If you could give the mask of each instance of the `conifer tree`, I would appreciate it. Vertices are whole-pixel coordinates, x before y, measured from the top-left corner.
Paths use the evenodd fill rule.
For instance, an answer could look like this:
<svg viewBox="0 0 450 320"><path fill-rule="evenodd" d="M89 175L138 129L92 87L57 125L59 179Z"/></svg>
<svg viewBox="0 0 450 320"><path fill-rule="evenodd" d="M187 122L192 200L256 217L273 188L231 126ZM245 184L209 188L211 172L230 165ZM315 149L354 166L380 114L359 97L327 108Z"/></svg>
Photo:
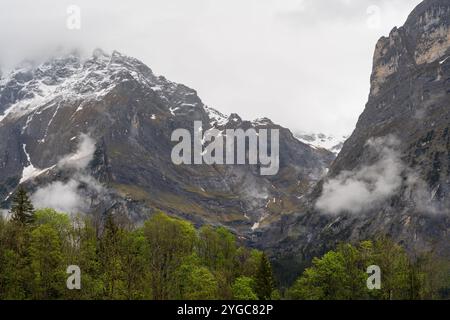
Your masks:
<svg viewBox="0 0 450 320"><path fill-rule="evenodd" d="M123 272L123 266L121 244L125 231L126 230L121 229L115 220L115 218L111 213L106 218L104 229L100 241L100 253L99 251L101 267L103 271L104 294L107 299L119 299L123 298L124 291Z"/></svg>
<svg viewBox="0 0 450 320"><path fill-rule="evenodd" d="M34 208L31 202L25 189L20 185L13 199L13 202L10 213L13 221L20 223L24 225L30 224L34 222Z"/></svg>
<svg viewBox="0 0 450 320"><path fill-rule="evenodd" d="M262 254L259 267L258 268L255 279L255 291L257 295L260 300L271 300L272 291L274 290L274 278L272 268L270 263L266 255Z"/></svg>

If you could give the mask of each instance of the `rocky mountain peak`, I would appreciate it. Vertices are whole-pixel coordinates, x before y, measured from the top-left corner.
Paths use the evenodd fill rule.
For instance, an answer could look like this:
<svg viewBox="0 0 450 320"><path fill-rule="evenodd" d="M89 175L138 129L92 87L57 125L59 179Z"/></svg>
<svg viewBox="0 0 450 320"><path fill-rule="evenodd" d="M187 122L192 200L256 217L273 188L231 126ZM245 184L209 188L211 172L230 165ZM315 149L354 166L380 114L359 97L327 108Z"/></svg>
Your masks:
<svg viewBox="0 0 450 320"><path fill-rule="evenodd" d="M236 113L232 113L232 115L231 113L228 119L229 122L240 123L242 122L242 118L237 114Z"/></svg>
<svg viewBox="0 0 450 320"><path fill-rule="evenodd" d="M432 63L443 59L450 54L450 4L444 0L429 0L421 3L409 16L404 26L392 30L388 37L382 37L377 43L374 55L373 64L371 96L377 95L389 78L397 73L405 73L413 66Z"/></svg>
<svg viewBox="0 0 450 320"><path fill-rule="evenodd" d="M411 40L413 52L412 53L416 64L431 63L443 57L449 53L450 43L450 2L442 0L429 0L422 3L411 13L404 27Z"/></svg>
<svg viewBox="0 0 450 320"><path fill-rule="evenodd" d="M418 4L414 9L409 15L405 24L405 28L410 29L410 30L415 27L423 27L428 28L431 24L431 22L439 24L443 16L447 14L450 4L447 0L425 0Z"/></svg>
<svg viewBox="0 0 450 320"><path fill-rule="evenodd" d="M53 199L61 211L72 212L76 210L101 215L112 211L127 215L133 221L138 222L145 216L157 210L184 217L198 224L205 222L226 225L242 235L256 232L270 221L278 219L282 213L295 211L300 198L319 179L334 157L332 153L325 150L317 150L296 140L290 131L265 118L255 122L245 121L236 113L227 116L203 103L194 89L154 74L150 68L140 61L115 51L109 54L97 48L91 57L83 58L76 54L55 56L42 63L29 62L15 69L0 80L0 136L8 136L7 140L0 141L0 199L7 208L10 195L19 184L25 184L34 199L39 198L37 205L54 206L47 201ZM279 174L272 177L260 176L258 165L175 165L171 159L171 152L176 143L170 139L175 129L185 129L192 133L195 120L203 122L203 131L213 127L222 132L228 129L275 128L280 130L280 153ZM89 156L83 165L66 164L67 160L80 159L79 154ZM64 200L74 200L82 205L75 208ZM52 198L57 193L70 193L70 197Z"/></svg>
<svg viewBox="0 0 450 320"><path fill-rule="evenodd" d="M156 76L148 66L136 59L114 51L111 55L96 49L91 57L84 59L75 54L53 57L42 63L38 64L31 62L23 63L9 74L4 76L0 82L0 121L6 118L16 118L29 113L43 106L59 99L84 100L100 100L118 86L137 86L144 90L155 93L168 102L166 108L175 114L194 108L202 108L203 104L197 95L195 91L183 85L174 83L161 76Z"/></svg>

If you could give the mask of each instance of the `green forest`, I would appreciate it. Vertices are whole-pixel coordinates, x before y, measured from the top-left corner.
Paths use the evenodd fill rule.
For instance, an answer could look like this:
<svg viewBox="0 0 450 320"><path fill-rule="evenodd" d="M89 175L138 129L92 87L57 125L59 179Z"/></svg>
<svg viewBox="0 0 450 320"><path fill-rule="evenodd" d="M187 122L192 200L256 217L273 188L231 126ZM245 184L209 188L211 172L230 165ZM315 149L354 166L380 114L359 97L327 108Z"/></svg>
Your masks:
<svg viewBox="0 0 450 320"><path fill-rule="evenodd" d="M14 197L9 219L0 218L0 300L11 299L142 299L159 300L176 299L197 300L220 299L253 300L296 299L328 300L333 299L438 299L447 298L450 291L449 264L430 253L412 257L400 246L386 238L363 242L357 245L343 244L319 258L313 260L311 266L304 271L290 288L280 288L273 274L271 263L264 252L242 246L232 233L223 227L204 226L197 229L189 222L160 213L155 214L138 227L109 215L100 222L86 215L72 216L50 209L34 210L25 190L20 188ZM370 265L379 265L382 271L382 285L380 290L368 290L366 283L368 276L365 269ZM79 266L81 273L81 289L69 290L65 284L70 275L66 271L69 265Z"/></svg>

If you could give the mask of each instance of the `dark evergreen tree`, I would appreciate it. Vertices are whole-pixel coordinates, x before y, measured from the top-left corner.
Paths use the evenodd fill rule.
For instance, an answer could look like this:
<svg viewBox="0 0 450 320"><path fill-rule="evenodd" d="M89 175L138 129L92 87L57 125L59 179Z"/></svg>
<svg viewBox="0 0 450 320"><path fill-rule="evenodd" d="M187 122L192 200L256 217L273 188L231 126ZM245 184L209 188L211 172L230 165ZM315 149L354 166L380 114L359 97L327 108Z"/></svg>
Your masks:
<svg viewBox="0 0 450 320"><path fill-rule="evenodd" d="M271 299L271 296L274 289L274 278L272 268L270 263L266 255L262 253L260 262L255 278L255 291L257 295L260 300L267 300Z"/></svg>
<svg viewBox="0 0 450 320"><path fill-rule="evenodd" d="M103 271L104 297L108 299L122 299L124 296L123 267L121 243L126 232L125 230L120 228L112 214L108 214L106 218L104 229L100 241L99 259L101 267Z"/></svg>
<svg viewBox="0 0 450 320"><path fill-rule="evenodd" d="M17 191L13 198L12 206L10 211L11 215L13 221L20 223L24 225L30 224L34 222L34 208L31 202L25 189L20 185Z"/></svg>

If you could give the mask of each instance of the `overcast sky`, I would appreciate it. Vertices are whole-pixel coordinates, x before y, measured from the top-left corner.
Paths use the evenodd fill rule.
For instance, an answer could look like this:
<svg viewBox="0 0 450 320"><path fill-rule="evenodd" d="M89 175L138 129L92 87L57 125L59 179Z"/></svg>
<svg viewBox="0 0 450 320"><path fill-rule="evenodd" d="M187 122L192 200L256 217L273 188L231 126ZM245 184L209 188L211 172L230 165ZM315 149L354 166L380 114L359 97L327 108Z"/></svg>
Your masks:
<svg viewBox="0 0 450 320"><path fill-rule="evenodd" d="M126 0L81 1L77 0L0 0L0 63L7 67L22 59L42 54L59 46L73 48L78 47L90 52L97 46L107 51L117 50L142 60L157 73L173 81L185 84L197 90L203 102L225 113L238 112L245 120L265 116L294 130L340 134L350 133L365 105L368 95L373 51L378 38L389 33L393 27L402 25L410 12L421 0ZM67 7L74 4L81 9L81 29L70 30L67 26Z"/></svg>

